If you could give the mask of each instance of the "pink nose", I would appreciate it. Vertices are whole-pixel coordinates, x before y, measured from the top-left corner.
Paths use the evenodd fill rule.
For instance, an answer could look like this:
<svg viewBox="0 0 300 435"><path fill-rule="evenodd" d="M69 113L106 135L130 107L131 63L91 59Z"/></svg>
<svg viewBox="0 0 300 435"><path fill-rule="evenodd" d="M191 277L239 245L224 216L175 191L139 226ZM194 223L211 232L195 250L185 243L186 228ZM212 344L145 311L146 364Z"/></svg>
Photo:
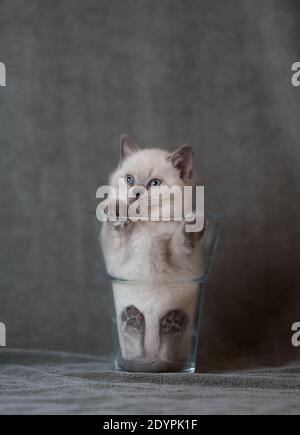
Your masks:
<svg viewBox="0 0 300 435"><path fill-rule="evenodd" d="M138 199L145 191L146 190L144 186L135 186L130 189L130 196L132 196L134 198Z"/></svg>

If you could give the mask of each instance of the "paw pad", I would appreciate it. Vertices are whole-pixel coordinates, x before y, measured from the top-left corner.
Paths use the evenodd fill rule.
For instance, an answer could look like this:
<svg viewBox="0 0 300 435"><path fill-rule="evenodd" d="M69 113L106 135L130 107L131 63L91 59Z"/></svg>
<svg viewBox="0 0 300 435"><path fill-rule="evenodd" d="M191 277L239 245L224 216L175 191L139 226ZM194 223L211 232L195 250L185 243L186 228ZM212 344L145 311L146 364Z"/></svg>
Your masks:
<svg viewBox="0 0 300 435"><path fill-rule="evenodd" d="M170 335L174 334L181 333L185 330L188 323L188 316L182 311L177 309L169 312L161 319L160 326L161 334L167 336L165 335Z"/></svg>
<svg viewBox="0 0 300 435"><path fill-rule="evenodd" d="M137 308L132 305L133 306L129 306L122 312L121 317L122 321L126 323L126 327L132 329L133 329L139 332L143 332L144 331L145 321L143 313L140 312Z"/></svg>

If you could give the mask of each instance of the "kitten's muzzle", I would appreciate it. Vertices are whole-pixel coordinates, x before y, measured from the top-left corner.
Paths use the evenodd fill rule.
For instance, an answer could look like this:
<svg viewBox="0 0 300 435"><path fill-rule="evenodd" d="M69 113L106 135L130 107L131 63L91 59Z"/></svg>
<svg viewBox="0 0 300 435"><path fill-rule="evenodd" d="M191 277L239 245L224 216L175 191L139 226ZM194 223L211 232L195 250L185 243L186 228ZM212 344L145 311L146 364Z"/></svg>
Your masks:
<svg viewBox="0 0 300 435"><path fill-rule="evenodd" d="M146 189L144 186L134 186L129 190L128 199L129 204L131 204L135 201L137 200L145 193Z"/></svg>

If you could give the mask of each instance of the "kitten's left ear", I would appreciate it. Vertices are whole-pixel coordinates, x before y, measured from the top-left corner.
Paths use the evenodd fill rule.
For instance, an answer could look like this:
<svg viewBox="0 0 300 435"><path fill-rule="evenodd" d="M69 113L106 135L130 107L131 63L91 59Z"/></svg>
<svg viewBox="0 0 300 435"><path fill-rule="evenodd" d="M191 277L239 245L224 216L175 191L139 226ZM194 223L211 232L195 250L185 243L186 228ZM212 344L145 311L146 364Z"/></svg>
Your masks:
<svg viewBox="0 0 300 435"><path fill-rule="evenodd" d="M194 168L194 155L191 145L186 144L170 155L169 158L175 168L177 168L183 181L187 182L191 180L193 176Z"/></svg>
<svg viewBox="0 0 300 435"><path fill-rule="evenodd" d="M138 147L137 145L132 138L130 138L127 134L123 134L120 139L120 160L121 162L125 159L131 154L138 151Z"/></svg>

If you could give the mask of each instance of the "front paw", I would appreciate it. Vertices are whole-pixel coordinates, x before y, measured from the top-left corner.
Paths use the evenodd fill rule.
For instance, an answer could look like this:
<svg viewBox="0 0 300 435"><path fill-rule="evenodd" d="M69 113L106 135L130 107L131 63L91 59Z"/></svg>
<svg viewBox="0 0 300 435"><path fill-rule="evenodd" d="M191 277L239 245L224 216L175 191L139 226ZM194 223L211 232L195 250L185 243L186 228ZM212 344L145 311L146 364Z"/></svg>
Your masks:
<svg viewBox="0 0 300 435"><path fill-rule="evenodd" d="M129 224L130 222L128 216L128 206L125 202L117 201L110 200L107 204L105 211L107 217L107 221L116 229L121 229L126 228Z"/></svg>
<svg viewBox="0 0 300 435"><path fill-rule="evenodd" d="M130 223L130 221L128 220L122 221L124 220L120 221L122 220L118 220L113 222L112 223L113 227L117 230L121 230L127 228Z"/></svg>
<svg viewBox="0 0 300 435"><path fill-rule="evenodd" d="M202 238L205 232L205 223L203 215L196 213L191 213L190 215L186 216L183 226L183 231L185 239L185 245L190 248L191 248L195 247L196 243Z"/></svg>
<svg viewBox="0 0 300 435"><path fill-rule="evenodd" d="M195 212L196 213L191 213L186 216L185 215L184 226L184 231L187 233L197 233L203 235L205 230L205 220L203 214Z"/></svg>

